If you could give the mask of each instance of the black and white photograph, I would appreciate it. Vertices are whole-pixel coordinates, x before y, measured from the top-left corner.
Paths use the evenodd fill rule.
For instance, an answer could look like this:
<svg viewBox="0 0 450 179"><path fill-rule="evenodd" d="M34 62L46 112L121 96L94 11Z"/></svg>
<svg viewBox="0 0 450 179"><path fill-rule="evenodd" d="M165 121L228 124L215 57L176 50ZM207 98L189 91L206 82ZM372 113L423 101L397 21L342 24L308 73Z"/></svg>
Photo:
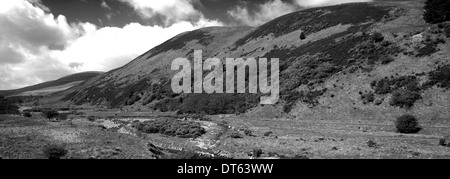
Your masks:
<svg viewBox="0 0 450 179"><path fill-rule="evenodd" d="M275 161L310 159L450 159L450 0L0 0L0 159L152 159L175 159L187 161L168 169L173 173L211 175L215 173L272 173L283 167L269 163ZM229 164L213 166L193 166L194 159L212 159L219 162L231 159L260 162Z"/></svg>

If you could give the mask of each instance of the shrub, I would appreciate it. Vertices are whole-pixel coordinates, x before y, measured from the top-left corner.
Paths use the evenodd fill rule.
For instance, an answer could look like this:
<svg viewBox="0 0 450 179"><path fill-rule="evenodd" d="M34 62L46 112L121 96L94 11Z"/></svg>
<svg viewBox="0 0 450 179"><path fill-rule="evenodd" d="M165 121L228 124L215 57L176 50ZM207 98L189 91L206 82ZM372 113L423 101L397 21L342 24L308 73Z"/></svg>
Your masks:
<svg viewBox="0 0 450 179"><path fill-rule="evenodd" d="M260 157L263 153L263 150L261 149L254 149L252 153L252 156L256 158Z"/></svg>
<svg viewBox="0 0 450 179"><path fill-rule="evenodd" d="M29 112L24 112L23 115L24 117L28 117L28 118L32 117L32 114Z"/></svg>
<svg viewBox="0 0 450 179"><path fill-rule="evenodd" d="M376 148L380 146L375 142L373 140L369 140L367 143L368 147L372 148Z"/></svg>
<svg viewBox="0 0 450 179"><path fill-rule="evenodd" d="M5 97L0 97L0 114L20 114L19 109L19 107L14 104L9 100L4 98Z"/></svg>
<svg viewBox="0 0 450 179"><path fill-rule="evenodd" d="M375 98L375 97L374 93L370 92L370 93L365 94L361 96L362 99L364 104L366 104L374 102Z"/></svg>
<svg viewBox="0 0 450 179"><path fill-rule="evenodd" d="M406 114L408 115L405 115L398 117L395 123L397 131L397 132L401 133L410 134L417 133L422 129L419 127L419 123L418 121L414 116L410 115Z"/></svg>
<svg viewBox="0 0 450 179"><path fill-rule="evenodd" d="M384 57L380 57L381 64L386 65L396 60L393 59L395 58L393 58L390 56L382 56Z"/></svg>
<svg viewBox="0 0 450 179"><path fill-rule="evenodd" d="M183 138L195 138L200 136L206 133L205 129L197 122L185 121L181 121L176 119L170 118L163 118L152 121L149 121L141 123L137 123L133 124L133 127L142 132L152 134L158 133L167 135L172 136L177 136Z"/></svg>
<svg viewBox="0 0 450 179"><path fill-rule="evenodd" d="M301 41L302 40L306 39L306 37L304 33L302 32L300 36Z"/></svg>
<svg viewBox="0 0 450 179"><path fill-rule="evenodd" d="M450 2L447 0L428 0L425 2L424 11L425 9L424 16L423 16L425 21L429 23L439 23L443 22L448 21L450 20Z"/></svg>
<svg viewBox="0 0 450 179"><path fill-rule="evenodd" d="M427 43L426 45L418 50L418 55L417 53L416 57L421 57L428 56L437 52L438 52L437 44L433 43Z"/></svg>
<svg viewBox="0 0 450 179"><path fill-rule="evenodd" d="M96 120L95 116L90 116L87 118L90 122L94 122Z"/></svg>
<svg viewBox="0 0 450 179"><path fill-rule="evenodd" d="M59 159L65 156L68 152L64 147L59 145L56 145L52 144L54 145L49 145L44 148L43 151L44 155L49 159Z"/></svg>
<svg viewBox="0 0 450 179"><path fill-rule="evenodd" d="M49 119L51 119L55 118L59 116L59 112L55 110L49 109L51 110L47 110L43 112L42 112L44 116L45 117Z"/></svg>
<svg viewBox="0 0 450 179"><path fill-rule="evenodd" d="M248 136L254 136L251 130L247 129L244 129L244 134Z"/></svg>
<svg viewBox="0 0 450 179"><path fill-rule="evenodd" d="M183 101L180 107L178 108L182 111L179 113L196 114L206 114L210 115L223 114L230 114L245 113L249 109L255 106L259 103L259 99L257 95L251 94L189 94Z"/></svg>
<svg viewBox="0 0 450 179"><path fill-rule="evenodd" d="M442 66L440 67L436 70L429 73L429 80L428 85L433 86L437 84L439 87L444 88L450 89L450 65L445 65L447 66Z"/></svg>
<svg viewBox="0 0 450 179"><path fill-rule="evenodd" d="M420 93L414 91L406 90L399 90L395 92L392 95L391 103L389 103L393 106L397 106L402 108L406 108L408 109L414 106L414 103L418 100L422 98L420 94Z"/></svg>
<svg viewBox="0 0 450 179"><path fill-rule="evenodd" d="M446 141L446 139L440 139L439 141L439 145L442 146L447 146Z"/></svg>
<svg viewBox="0 0 450 179"><path fill-rule="evenodd" d="M57 116L57 120L59 121L63 121L67 120L68 116L67 114L60 114Z"/></svg>

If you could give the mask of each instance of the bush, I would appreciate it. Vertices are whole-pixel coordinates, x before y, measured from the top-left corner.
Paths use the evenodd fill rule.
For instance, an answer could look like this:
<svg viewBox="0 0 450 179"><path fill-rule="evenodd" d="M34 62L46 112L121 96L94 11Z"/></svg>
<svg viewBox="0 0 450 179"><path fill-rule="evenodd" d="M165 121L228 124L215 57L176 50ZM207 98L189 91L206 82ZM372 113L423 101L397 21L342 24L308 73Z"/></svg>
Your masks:
<svg viewBox="0 0 450 179"><path fill-rule="evenodd" d="M68 152L63 146L57 145L47 145L43 150L44 155L49 159L59 159L65 156Z"/></svg>
<svg viewBox="0 0 450 179"><path fill-rule="evenodd" d="M419 127L419 123L418 121L414 116L410 115L405 115L398 117L395 123L397 131L397 132L407 134L412 134L417 133L422 129Z"/></svg>
<svg viewBox="0 0 450 179"><path fill-rule="evenodd" d="M247 129L245 129L243 130L245 135L250 136L254 136L251 130Z"/></svg>
<svg viewBox="0 0 450 179"><path fill-rule="evenodd" d="M425 21L429 23L434 23L432 24L448 21L450 20L450 1L446 0L428 0L425 2L424 11L425 9L424 16L423 16Z"/></svg>
<svg viewBox="0 0 450 179"><path fill-rule="evenodd" d="M435 85L439 85L439 87L443 88L450 89L450 65L445 65L447 66L442 66L440 67L436 70L429 73L429 80L430 80L427 85L433 86Z"/></svg>
<svg viewBox="0 0 450 179"><path fill-rule="evenodd" d="M258 96L254 94L189 94L183 101L179 108L181 110L180 113L193 114L206 114L210 115L223 114L230 114L245 113L249 109L256 106L259 102Z"/></svg>
<svg viewBox="0 0 450 179"><path fill-rule="evenodd" d="M162 119L158 119L153 121L149 121L141 123L137 123L133 124L133 127L142 132L151 134L158 133L167 135L172 136L177 136L183 138L195 138L200 136L206 133L206 131L198 122L182 121L176 119L168 118L164 118Z"/></svg>
<svg viewBox="0 0 450 179"><path fill-rule="evenodd" d="M90 116L87 118L90 122L94 122L96 119L94 116Z"/></svg>
<svg viewBox="0 0 450 179"><path fill-rule="evenodd" d="M370 92L371 93L364 94L361 96L361 100L362 99L364 104L366 104L374 102L375 98L375 97L374 93Z"/></svg>
<svg viewBox="0 0 450 179"><path fill-rule="evenodd" d="M397 106L402 108L406 108L408 109L414 106L414 103L418 100L422 98L420 94L420 93L414 91L406 90L399 90L395 92L392 95L391 103L389 103L393 106Z"/></svg>
<svg viewBox="0 0 450 179"><path fill-rule="evenodd" d="M29 112L24 112L23 115L24 117L28 117L28 118L32 117L32 114Z"/></svg>
<svg viewBox="0 0 450 179"><path fill-rule="evenodd" d="M67 114L60 114L57 116L57 120L59 121L63 121L67 120L68 116Z"/></svg>
<svg viewBox="0 0 450 179"><path fill-rule="evenodd" d="M300 36L301 41L302 40L306 39L306 37L304 33L302 32Z"/></svg>
<svg viewBox="0 0 450 179"><path fill-rule="evenodd" d="M428 56L437 52L438 52L438 45L434 43L427 43L426 45L418 50L418 55L417 53L416 57L423 57Z"/></svg>
<svg viewBox="0 0 450 179"><path fill-rule="evenodd" d="M49 119L51 119L55 118L59 116L59 112L55 110L47 110L43 112L42 112L44 116L45 117Z"/></svg>
<svg viewBox="0 0 450 179"><path fill-rule="evenodd" d="M19 107L15 105L9 100L4 98L5 97L0 97L0 114L20 114L19 109Z"/></svg>

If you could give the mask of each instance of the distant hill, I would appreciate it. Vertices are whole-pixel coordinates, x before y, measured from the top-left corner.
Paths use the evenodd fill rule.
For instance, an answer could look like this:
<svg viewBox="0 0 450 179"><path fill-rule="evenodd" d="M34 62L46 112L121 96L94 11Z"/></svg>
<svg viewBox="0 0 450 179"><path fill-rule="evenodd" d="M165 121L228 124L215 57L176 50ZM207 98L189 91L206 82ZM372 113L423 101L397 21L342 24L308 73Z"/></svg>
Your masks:
<svg viewBox="0 0 450 179"><path fill-rule="evenodd" d="M180 34L145 53L124 66L106 73L68 92L63 101L77 105L87 104L134 110L154 110L212 114L235 113L260 115L267 110L272 114L284 113L302 119L354 119L389 120L408 112L428 120L450 117L450 74L450 22L439 24L428 24L423 19L423 1L387 1L368 3L351 3L340 5L307 9L282 16L258 27L210 27ZM281 99L277 105L268 110L267 106L259 105L259 96L251 94L174 94L171 89L171 78L178 72L170 70L170 65L175 58L185 57L193 61L193 50L203 50L203 59L216 56L218 59L260 57L280 59L280 85Z"/></svg>
<svg viewBox="0 0 450 179"><path fill-rule="evenodd" d="M0 95L8 97L13 96L41 96L65 90L95 77L103 73L101 72L82 72L84 73L79 73L71 75L52 81L41 83L36 85L30 86L23 88L14 90L10 90L0 91Z"/></svg>

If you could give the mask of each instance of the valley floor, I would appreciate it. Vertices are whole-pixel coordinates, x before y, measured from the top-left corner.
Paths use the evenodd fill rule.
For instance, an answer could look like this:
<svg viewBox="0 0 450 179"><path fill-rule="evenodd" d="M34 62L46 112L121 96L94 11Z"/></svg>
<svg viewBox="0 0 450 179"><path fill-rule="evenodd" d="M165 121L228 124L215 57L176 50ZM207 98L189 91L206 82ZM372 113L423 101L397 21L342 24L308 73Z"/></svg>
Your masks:
<svg viewBox="0 0 450 179"><path fill-rule="evenodd" d="M282 119L259 119L240 116L212 116L212 121L198 121L206 130L206 134L194 139L188 139L157 134L144 134L131 127L132 121L148 121L158 118L157 114L135 113L126 114L111 112L92 112L82 116L70 116L68 121L50 121L44 118L37 113L31 118L9 115L0 116L0 158L5 159L17 158L24 159L46 158L43 151L46 146L53 144L63 146L69 152L62 158L73 159L86 159L90 158L105 159L125 159L182 158L200 158L196 154L203 157L244 159L253 158L310 158L314 159L365 158L374 159L445 158L450 159L450 147L440 146L438 141L450 133L450 122L444 121L431 121L421 123L422 131L418 134L409 135L396 133L392 121L339 121L323 120L319 121ZM95 115L95 120L88 120L87 116Z"/></svg>

